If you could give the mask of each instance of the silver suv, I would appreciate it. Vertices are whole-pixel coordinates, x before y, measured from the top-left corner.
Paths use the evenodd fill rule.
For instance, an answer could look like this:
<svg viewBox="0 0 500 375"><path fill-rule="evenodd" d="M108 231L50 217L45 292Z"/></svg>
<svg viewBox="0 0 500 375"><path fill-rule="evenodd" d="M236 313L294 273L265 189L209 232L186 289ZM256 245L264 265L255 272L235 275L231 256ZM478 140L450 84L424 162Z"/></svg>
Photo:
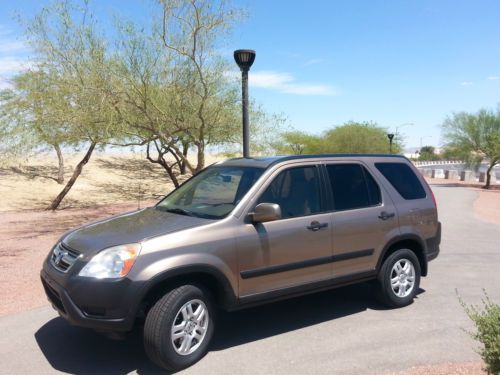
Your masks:
<svg viewBox="0 0 500 375"><path fill-rule="evenodd" d="M66 233L53 248L44 263L41 276L47 296L59 314L73 324L113 333L130 331L136 322L144 322L144 342L146 353L158 366L174 371L190 366L206 354L213 335L217 307L232 310L362 281L375 280L382 301L393 308L411 304L419 288L420 277L428 274L428 262L438 256L441 233L436 204L431 190L407 158L390 155L312 155L267 158L237 158L215 164L198 173L154 206L86 225Z"/></svg>

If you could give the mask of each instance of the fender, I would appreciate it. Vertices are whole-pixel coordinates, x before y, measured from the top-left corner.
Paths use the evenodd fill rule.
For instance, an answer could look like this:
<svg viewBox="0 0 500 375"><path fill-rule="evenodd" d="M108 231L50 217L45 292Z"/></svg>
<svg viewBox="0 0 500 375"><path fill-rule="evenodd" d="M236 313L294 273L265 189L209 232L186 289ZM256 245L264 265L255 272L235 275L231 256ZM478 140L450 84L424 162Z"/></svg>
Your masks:
<svg viewBox="0 0 500 375"><path fill-rule="evenodd" d="M221 298L222 305L227 309L233 309L238 303L238 299L235 294L230 282L222 272L212 265L204 264L192 264L181 266L166 270L156 275L148 281L141 291L139 301L142 301L152 289L170 279L186 276L187 278L193 275L206 275L211 277L216 280L220 287L221 285L223 290L219 290L220 294L217 296Z"/></svg>
<svg viewBox="0 0 500 375"><path fill-rule="evenodd" d="M417 255L420 262L421 268L421 276L427 276L428 263L426 253L427 255L427 246L425 242L422 238L415 234L408 233L406 234L399 235L393 238L386 244L381 252L380 256L377 263L376 270L378 274L382 265L382 261L385 257L389 249L395 244L399 242L406 241L412 241L418 243L418 244L422 250L422 256Z"/></svg>

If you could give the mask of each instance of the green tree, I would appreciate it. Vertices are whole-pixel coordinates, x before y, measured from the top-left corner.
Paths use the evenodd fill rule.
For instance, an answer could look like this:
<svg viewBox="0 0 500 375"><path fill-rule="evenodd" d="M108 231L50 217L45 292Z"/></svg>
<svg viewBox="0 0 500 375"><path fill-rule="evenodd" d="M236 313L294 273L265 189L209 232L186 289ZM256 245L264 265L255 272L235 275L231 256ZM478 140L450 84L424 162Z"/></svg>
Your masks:
<svg viewBox="0 0 500 375"><path fill-rule="evenodd" d="M420 149L419 156L419 160L425 161L429 161L440 160L440 156L435 153L435 148L432 146L424 146Z"/></svg>
<svg viewBox="0 0 500 375"><path fill-rule="evenodd" d="M85 152L67 183L48 208L55 210L70 190L88 162L95 148L106 144L116 125L116 114L112 107L114 100L112 87L115 80L109 67L112 63L107 56L105 39L99 34L96 22L85 0L79 6L63 0L45 8L27 24L26 31L29 43L35 54L35 67L32 73L44 76L44 84L54 93L44 109L51 120L50 124L62 128L65 142L76 147L85 147ZM45 94L44 89L36 86L29 86L31 96L37 97Z"/></svg>
<svg viewBox="0 0 500 375"><path fill-rule="evenodd" d="M368 122L356 123L358 122L349 122L345 124L334 128L325 132L322 143L321 152L326 153L389 153L389 142L387 136L387 130L374 123ZM394 140L392 149L395 154L401 151L401 145L399 140Z"/></svg>
<svg viewBox="0 0 500 375"><path fill-rule="evenodd" d="M173 168L186 168L194 174L205 166L205 153L207 146L239 141L240 103L238 84L225 74L230 68L227 62L222 59L218 47L220 42L241 14L222 0L215 3L208 0L171 0L159 2L161 17L154 23L150 31L141 30L130 23L121 25L121 47L116 59L119 63L116 72L124 86L114 94L118 99L115 108L123 125L123 133L128 139L127 144L147 145L147 159L162 165L177 187L178 184ZM187 156L188 147L196 151L196 163L192 165Z"/></svg>
<svg viewBox="0 0 500 375"><path fill-rule="evenodd" d="M321 137L314 135L309 134L301 131L294 130L282 133L280 141L275 144L276 151L280 154L293 154L297 155L304 154L312 154L320 152L322 148L322 142Z"/></svg>
<svg viewBox="0 0 500 375"><path fill-rule="evenodd" d="M23 72L12 79L12 88L4 90L0 95L0 125L3 131L1 137L7 154L27 156L33 152L44 151L48 146L54 149L58 158L58 172L55 180L61 185L64 181L64 160L61 147L70 145L67 141L65 124L60 122L60 118L54 111L54 104L61 100L60 93L50 85L50 80L42 70Z"/></svg>
<svg viewBox="0 0 500 375"><path fill-rule="evenodd" d="M489 164L485 186L487 190L490 186L491 177L490 173L496 164L500 163L500 109L496 111L482 109L474 114L464 112L456 113L447 118L442 125L443 136L448 147L454 150L457 154L461 154L464 159L472 163L480 163L488 159Z"/></svg>

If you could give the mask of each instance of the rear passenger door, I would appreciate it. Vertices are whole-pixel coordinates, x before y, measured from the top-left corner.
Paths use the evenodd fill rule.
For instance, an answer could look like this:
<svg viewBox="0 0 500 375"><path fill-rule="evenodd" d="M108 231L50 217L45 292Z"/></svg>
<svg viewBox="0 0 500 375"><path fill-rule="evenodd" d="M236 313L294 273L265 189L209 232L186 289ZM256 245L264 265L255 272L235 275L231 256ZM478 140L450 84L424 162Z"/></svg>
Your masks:
<svg viewBox="0 0 500 375"><path fill-rule="evenodd" d="M331 222L333 234L333 277L348 276L373 271L376 267L377 261L386 243L399 233L397 213L391 198L385 190L375 179L367 166L359 162L332 162L325 165L331 201Z"/></svg>
<svg viewBox="0 0 500 375"><path fill-rule="evenodd" d="M432 192L428 186L428 194L424 187L426 184L422 177L418 175L418 171L406 162L376 162L375 167L383 176L389 182L388 189L392 190L392 195L397 206L401 232L405 234L415 234L424 239L430 238L435 236L438 222L436 206L432 197Z"/></svg>

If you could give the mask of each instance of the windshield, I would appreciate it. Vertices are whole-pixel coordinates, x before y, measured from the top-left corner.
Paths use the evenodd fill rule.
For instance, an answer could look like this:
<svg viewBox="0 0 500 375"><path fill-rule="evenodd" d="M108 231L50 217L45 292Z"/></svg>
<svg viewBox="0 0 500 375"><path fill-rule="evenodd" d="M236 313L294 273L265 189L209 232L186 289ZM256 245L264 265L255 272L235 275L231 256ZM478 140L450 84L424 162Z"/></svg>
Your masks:
<svg viewBox="0 0 500 375"><path fill-rule="evenodd" d="M213 219L219 219L228 215L235 207L260 176L264 170L260 168L246 167L233 167L215 166L206 169L189 180L162 200L156 207L157 209L178 214Z"/></svg>

